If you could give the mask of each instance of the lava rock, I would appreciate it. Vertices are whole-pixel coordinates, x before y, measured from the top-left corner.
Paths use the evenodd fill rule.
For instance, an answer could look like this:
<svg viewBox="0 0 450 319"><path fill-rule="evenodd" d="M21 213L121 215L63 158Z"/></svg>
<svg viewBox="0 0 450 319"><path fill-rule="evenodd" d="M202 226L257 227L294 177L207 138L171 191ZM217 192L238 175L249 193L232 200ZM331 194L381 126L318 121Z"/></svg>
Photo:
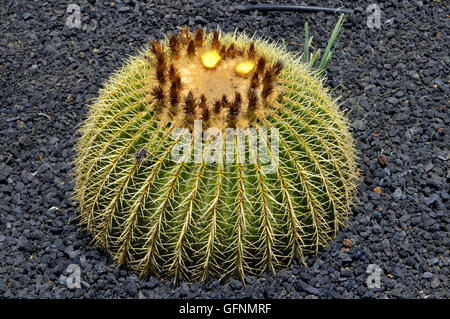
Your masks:
<svg viewBox="0 0 450 319"><path fill-rule="evenodd" d="M298 33L307 21L314 35L313 48L324 48L338 16L320 14L302 15L286 12L235 12L236 3L225 0L218 6L211 6L205 1L188 1L181 6L175 2L141 2L125 1L95 5L95 10L89 10L89 2L81 4L82 28L69 28L66 24L67 4L57 2L50 7L36 1L8 1L8 6L0 6L2 29L0 44L2 102L0 109L0 296L4 298L239 298L421 298L450 298L446 268L449 262L448 182L448 105L448 64L447 39L442 31L448 28L445 1L395 1L382 6L382 29L369 28L363 19L347 18L327 70L325 83L335 97L342 96L341 108L351 121L355 143L360 155L358 164L361 181L356 202L346 228L339 229L338 236L313 257L305 255L305 265L294 260L289 268L272 275L245 276L245 286L235 279L226 284L213 280L200 284L174 286L171 280L161 280L151 274L141 279L125 267L116 268L104 250L90 247L91 236L77 226L77 203L71 200L73 185L71 175L78 127L87 114L89 105L107 78L122 64L124 58L147 46L150 38L161 38L181 25L202 26L211 31L219 25L227 32L244 30L285 43L288 50L301 54L304 49ZM67 289L64 282L72 273L66 272L68 265L79 265L81 273L82 289ZM381 267L381 288L369 290L366 284L369 264ZM344 0L336 2L336 7L356 8L356 12L363 17L368 4L363 1ZM352 238L352 247L341 245L344 238Z"/></svg>

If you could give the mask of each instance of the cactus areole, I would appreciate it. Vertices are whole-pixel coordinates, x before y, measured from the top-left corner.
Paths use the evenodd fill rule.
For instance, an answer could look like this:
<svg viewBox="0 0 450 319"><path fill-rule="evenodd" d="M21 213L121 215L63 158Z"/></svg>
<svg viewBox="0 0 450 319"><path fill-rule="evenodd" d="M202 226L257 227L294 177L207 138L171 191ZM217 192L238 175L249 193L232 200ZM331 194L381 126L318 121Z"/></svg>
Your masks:
<svg viewBox="0 0 450 319"><path fill-rule="evenodd" d="M347 120L323 85L323 77L300 57L266 40L249 38L244 34L222 34L219 30L208 34L200 29L193 33L184 28L160 42L152 40L148 48L132 59L108 81L91 107L86 120L80 129L81 137L77 145L75 198L79 204L81 222L93 236L93 244L106 248L117 264L125 264L144 275L150 273L158 276L196 280L237 278L243 280L245 275L256 275L286 267L295 259L302 263L305 254L313 253L333 239L347 219L356 189L355 149Z"/></svg>

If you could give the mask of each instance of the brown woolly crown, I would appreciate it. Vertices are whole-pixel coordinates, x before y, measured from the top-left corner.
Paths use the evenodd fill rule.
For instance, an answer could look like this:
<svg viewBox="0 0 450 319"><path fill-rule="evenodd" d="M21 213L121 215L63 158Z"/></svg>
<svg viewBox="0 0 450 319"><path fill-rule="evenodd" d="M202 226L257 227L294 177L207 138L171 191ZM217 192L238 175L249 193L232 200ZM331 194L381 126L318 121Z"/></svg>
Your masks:
<svg viewBox="0 0 450 319"><path fill-rule="evenodd" d="M203 29L198 29L192 34L186 29L182 29L180 34L171 34L168 38L167 44L162 44L154 40L150 41L150 52L149 59L154 65L154 72L149 79L149 99L156 101L152 105L160 114L161 120L173 122L176 126L190 128L194 120L205 120L203 128L214 127L221 129L229 127L247 128L255 122L266 117L275 106L277 98L280 93L277 86L277 77L281 73L283 65L280 60L271 65L267 62L267 58L258 53L253 42L246 48L240 47L235 43L222 44L220 40L220 34L217 30L206 36Z"/></svg>

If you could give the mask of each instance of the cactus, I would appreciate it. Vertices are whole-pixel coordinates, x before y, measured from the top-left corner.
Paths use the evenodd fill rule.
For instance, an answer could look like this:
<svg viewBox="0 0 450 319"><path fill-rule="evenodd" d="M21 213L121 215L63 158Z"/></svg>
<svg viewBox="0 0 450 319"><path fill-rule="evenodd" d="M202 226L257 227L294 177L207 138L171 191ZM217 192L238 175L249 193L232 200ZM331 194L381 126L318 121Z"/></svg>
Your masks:
<svg viewBox="0 0 450 319"><path fill-rule="evenodd" d="M104 247L118 265L125 264L144 275L150 273L160 276L202 281L210 277L224 280L275 271L288 265L296 258L302 263L305 254L315 252L335 237L339 227L345 225L356 188L355 150L347 119L324 87L321 73L331 57L331 45L327 48L319 65L318 54L313 55L308 52L310 41L306 26L305 54L296 55L265 39L253 39L242 33L223 34L218 30L208 35L200 29L192 33L184 27L179 34L170 34L163 42L151 41L149 47L127 62L104 86L79 130L81 137L76 147L75 171L75 199L79 202L80 222L93 235L93 245ZM216 137L231 128L236 132L245 132L242 145L238 143L238 134L229 136L231 143L216 144L215 151L208 153ZM258 145L265 148L265 156L250 146L250 128L267 129L267 134L258 136ZM199 157L195 160L175 160L171 157L179 145L184 145L185 154ZM194 138L199 132L202 143L196 148ZM214 128L216 132L207 138L205 132ZM232 152L231 159L224 160L228 149ZM201 120L202 128L196 133L196 123ZM272 169L264 171L268 159ZM272 140L273 136L277 142L277 153ZM207 153L217 156L207 160ZM187 136L187 144L179 143ZM333 36L342 24L342 18Z"/></svg>

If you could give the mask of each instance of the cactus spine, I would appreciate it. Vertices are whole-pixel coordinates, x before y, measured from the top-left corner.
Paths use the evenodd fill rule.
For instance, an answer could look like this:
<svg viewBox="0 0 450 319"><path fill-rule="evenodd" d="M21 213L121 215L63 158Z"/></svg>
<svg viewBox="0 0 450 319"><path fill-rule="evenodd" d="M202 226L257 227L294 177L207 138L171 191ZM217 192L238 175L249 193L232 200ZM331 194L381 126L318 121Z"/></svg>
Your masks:
<svg viewBox="0 0 450 319"><path fill-rule="evenodd" d="M335 237L339 228L346 221L356 188L355 149L348 122L323 85L323 78L305 62L305 57L295 55L263 39L250 39L244 34L207 34L201 29L192 34L186 28L179 34L171 34L162 44L152 40L149 48L131 60L108 81L89 111L87 118L80 129L81 137L77 145L75 199L79 202L81 223L92 233L94 245L105 247L117 264L125 264L143 274L150 273L165 277L205 280L210 277L226 280L233 277L243 280L245 275L255 275L285 267L296 257L302 262L304 254L315 252ZM214 141L204 135L200 150L195 147L194 134L174 136L175 129L184 128L191 133L197 120L202 120L204 134L209 127L225 134L226 129L273 128L279 145L277 155L268 134L260 140L265 147L268 158L277 164L272 172L265 172L261 154L253 150L248 139L244 139L244 148L240 148L237 135L231 136L230 142L221 144L214 161L206 161L206 155ZM200 161L173 161L171 155L185 136L190 155L200 154ZM224 160L227 149L232 149L232 161Z"/></svg>

